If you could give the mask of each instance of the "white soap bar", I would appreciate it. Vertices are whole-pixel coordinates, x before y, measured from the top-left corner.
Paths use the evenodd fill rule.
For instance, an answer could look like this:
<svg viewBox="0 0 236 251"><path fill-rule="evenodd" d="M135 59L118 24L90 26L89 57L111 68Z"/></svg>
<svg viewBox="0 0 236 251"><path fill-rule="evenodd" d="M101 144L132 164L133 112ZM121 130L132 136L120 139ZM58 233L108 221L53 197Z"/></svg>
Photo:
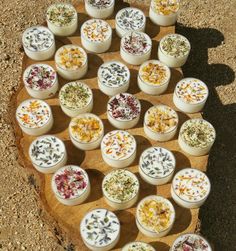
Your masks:
<svg viewBox="0 0 236 251"><path fill-rule="evenodd" d="M126 131L119 130L115 130L110 132L106 134L102 140L101 147L102 155L103 159L106 163L112 167L117 168L123 168L128 166L132 164L135 159L136 155L136 150L137 146L135 138L129 133Z"/></svg>
<svg viewBox="0 0 236 251"><path fill-rule="evenodd" d="M61 89L59 93L59 99L60 105L62 109L65 114L71 117L75 117L83 113L88 113L92 111L93 105L93 97L92 90L85 84L81 82L77 81L73 82L71 82L64 85Z"/></svg>
<svg viewBox="0 0 236 251"><path fill-rule="evenodd" d="M116 25L116 30L117 34L119 37L123 37L128 31L139 31L143 32L145 31L146 23L146 18L144 12L139 9L131 7L127 7L129 8L124 8L120 10L117 14L115 19Z"/></svg>
<svg viewBox="0 0 236 251"><path fill-rule="evenodd" d="M31 144L29 150L29 155L33 165L39 172L46 173L54 173L60 168L66 165L67 159L67 154L65 146L63 142L58 138L54 136L50 135L46 135L35 139Z"/></svg>
<svg viewBox="0 0 236 251"><path fill-rule="evenodd" d="M207 121L203 119L192 119L188 120L181 126L179 134L178 141L179 145L183 151L191 155L196 156L200 156L208 154L210 150L214 143L216 137L216 133L214 127Z"/></svg>
<svg viewBox="0 0 236 251"><path fill-rule="evenodd" d="M182 251L186 249L186 247L188 251L190 247L192 249L190 250L199 251L212 251L212 249L208 241L203 237L197 234L189 233L185 234L180 235L176 240L175 240L170 249L170 251Z"/></svg>
<svg viewBox="0 0 236 251"><path fill-rule="evenodd" d="M171 202L163 197L154 195L145 197L143 200L141 200L137 207L136 214L136 223L139 230L146 236L153 238L157 238L162 237L167 235L172 228L175 220L175 210ZM150 218L150 212L152 216Z"/></svg>
<svg viewBox="0 0 236 251"><path fill-rule="evenodd" d="M155 251L155 249L149 244L144 242L136 241L135 242L131 242L127 244L123 247L121 251Z"/></svg>
<svg viewBox="0 0 236 251"><path fill-rule="evenodd" d="M45 102L41 100L37 99L30 99L23 101L18 107L16 111L16 117L17 121L23 132L29 135L38 136L45 134L50 131L53 125L53 117L51 109L49 105Z"/></svg>
<svg viewBox="0 0 236 251"><path fill-rule="evenodd" d="M144 93L152 95L157 95L161 94L165 92L168 86L170 80L171 74L170 69L166 65L161 62L157 60L151 60L144 62L140 67L138 75L138 83L139 87Z"/></svg>
<svg viewBox="0 0 236 251"><path fill-rule="evenodd" d="M141 105L138 99L134 96L128 93L121 93L114 96L108 101L107 110L107 117L110 123L115 127L119 129L127 129L132 128L137 125L138 122L140 117L141 109Z"/></svg>
<svg viewBox="0 0 236 251"><path fill-rule="evenodd" d="M144 131L147 136L153 140L158 141L167 141L171 139L175 136L178 126L178 116L176 112L170 107L165 105L156 105L152 107L145 113L144 120Z"/></svg>
<svg viewBox="0 0 236 251"><path fill-rule="evenodd" d="M61 168L53 175L51 183L52 189L55 195L55 196L59 202L65 205L72 206L80 204L84 202L88 197L90 193L90 185L89 178L85 170L84 170L78 166L73 165L69 165Z"/></svg>
<svg viewBox="0 0 236 251"><path fill-rule="evenodd" d="M85 244L90 250L95 251L106 251L110 250L114 248L118 242L120 238L120 224L119 220L116 215L112 212L106 209L102 209L98 208L91 211L86 214L82 220L80 226L80 232L83 240Z"/></svg>
<svg viewBox="0 0 236 251"><path fill-rule="evenodd" d="M106 203L112 207L117 210L121 210L126 209L131 207L137 202L139 193L139 182L137 178L134 174L127 170L121 169L117 169L107 174L103 180L102 185L102 189L103 193Z"/></svg>
<svg viewBox="0 0 236 251"><path fill-rule="evenodd" d="M73 144L78 148L82 150L91 150L95 149L99 147L104 134L104 127L102 122L100 118L97 116L91 113L84 113L72 119L69 125L69 130L70 138Z"/></svg>
<svg viewBox="0 0 236 251"><path fill-rule="evenodd" d="M105 21L100 19L91 19L85 22L84 22L81 28L81 42L83 47L87 50L94 53L101 53L105 52L110 48L112 39L112 29L110 25Z"/></svg>
<svg viewBox="0 0 236 251"><path fill-rule="evenodd" d="M174 177L172 183L171 189L171 193L172 197L177 204L183 207L188 208L198 208L203 205L203 204L206 200L210 192L211 185L209 180L205 173L204 173L199 170L192 168L185 168L178 172Z"/></svg>
<svg viewBox="0 0 236 251"><path fill-rule="evenodd" d="M46 18L48 28L56 35L59 36L67 36L71 35L76 32L78 25L78 17L76 9L70 4L64 3L57 3L52 5L47 9Z"/></svg>
<svg viewBox="0 0 236 251"><path fill-rule="evenodd" d="M26 89L30 96L37 99L45 99L50 98L55 95L58 89L58 80L57 75L55 71L50 65L44 64L33 64L26 68L23 75L23 81Z"/></svg>
<svg viewBox="0 0 236 251"><path fill-rule="evenodd" d="M54 54L56 49L54 36L51 31L47 28L43 26L34 26L25 30L22 37L22 41L24 49L25 52L28 57L34 60L41 61L46 60L52 58Z"/></svg>
<svg viewBox="0 0 236 251"><path fill-rule="evenodd" d="M103 64L99 67L98 74L98 85L100 90L105 94L109 96L113 96L127 91L129 87L130 79L130 72L127 66L122 63L118 61L110 61Z"/></svg>
<svg viewBox="0 0 236 251"><path fill-rule="evenodd" d="M152 0L150 6L149 12L149 16L152 22L155 24L162 26L167 26L174 25L177 19L177 18L179 11L180 5L180 1L178 0Z"/></svg>
<svg viewBox="0 0 236 251"><path fill-rule="evenodd" d="M114 10L115 4L115 0L85 0L85 9L89 16L90 16L94 18L104 19L107 18L112 15Z"/></svg>
<svg viewBox="0 0 236 251"><path fill-rule="evenodd" d="M58 49L55 55L55 62L58 73L61 77L67 80L77 80L81 78L87 73L88 68L88 64L87 53L84 51L85 50L77 45L68 44L68 45L63 46Z"/></svg>
<svg viewBox="0 0 236 251"><path fill-rule="evenodd" d="M172 152L164 148L160 147L150 147L143 152L140 157L139 164L139 173L143 180L150 184L155 185L160 185L165 184L170 181L174 173L176 162L175 158Z"/></svg>
<svg viewBox="0 0 236 251"><path fill-rule="evenodd" d="M186 62L191 48L190 43L187 38L181 35L177 34L169 34L165 36L161 39L161 40L158 47L158 57L160 61L164 63L168 66L171 67L179 67L183 66Z"/></svg>
<svg viewBox="0 0 236 251"><path fill-rule="evenodd" d="M122 59L126 62L133 65L139 65L148 60L151 56L152 42L150 38L146 33L134 31L129 31L131 32L128 32L123 36L121 40L120 53Z"/></svg>
<svg viewBox="0 0 236 251"><path fill-rule="evenodd" d="M173 101L176 107L180 110L186 113L194 113L198 112L202 110L205 104L209 94L208 88L205 83L200 80L193 78L185 78L178 82L175 88L174 94L173 97Z"/></svg>

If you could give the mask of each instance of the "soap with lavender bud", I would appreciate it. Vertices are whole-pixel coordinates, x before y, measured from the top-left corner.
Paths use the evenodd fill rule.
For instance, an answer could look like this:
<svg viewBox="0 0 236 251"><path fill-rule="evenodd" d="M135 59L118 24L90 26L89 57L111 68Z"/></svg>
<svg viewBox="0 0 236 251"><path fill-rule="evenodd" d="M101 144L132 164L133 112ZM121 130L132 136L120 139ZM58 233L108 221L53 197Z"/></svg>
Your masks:
<svg viewBox="0 0 236 251"><path fill-rule="evenodd" d="M85 245L92 251L106 251L110 250L115 247L119 240L120 236L120 224L119 220L115 214L107 209L103 209L97 208L87 213L82 220L80 226L80 232Z"/></svg>
<svg viewBox="0 0 236 251"><path fill-rule="evenodd" d="M154 185L160 185L165 184L170 181L174 173L176 162L175 158L172 152L164 148L160 147L150 147L143 152L140 157L139 164L139 172L141 177L148 183Z"/></svg>

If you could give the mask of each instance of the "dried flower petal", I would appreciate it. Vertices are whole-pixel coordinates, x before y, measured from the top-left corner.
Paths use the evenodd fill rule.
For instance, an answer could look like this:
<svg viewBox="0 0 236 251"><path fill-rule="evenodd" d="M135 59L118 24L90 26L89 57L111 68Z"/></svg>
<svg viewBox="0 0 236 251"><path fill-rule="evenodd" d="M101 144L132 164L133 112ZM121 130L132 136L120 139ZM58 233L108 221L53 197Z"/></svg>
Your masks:
<svg viewBox="0 0 236 251"><path fill-rule="evenodd" d="M151 5L151 6L156 13L160 15L170 15L177 12L179 9L180 5L180 1L178 0L152 0Z"/></svg>
<svg viewBox="0 0 236 251"><path fill-rule="evenodd" d="M30 99L25 101L21 103L17 109L16 114L17 119L20 124L25 127L30 128L38 128L43 126L48 122L51 115L51 111L49 105L45 102L41 100L34 99Z"/></svg>
<svg viewBox="0 0 236 251"><path fill-rule="evenodd" d="M72 23L76 21L77 17L77 13L75 9L72 5L68 4L56 3L58 4L54 4L49 7L46 14L47 16L47 20L57 26L61 26L60 27L64 26L68 26Z"/></svg>
<svg viewBox="0 0 236 251"><path fill-rule="evenodd" d="M133 136L126 131L117 130L109 132L105 135L103 139L101 144L101 148L102 152L108 156L110 158L116 160L120 160L129 158L135 152L136 148L136 142Z"/></svg>
<svg viewBox="0 0 236 251"><path fill-rule="evenodd" d="M108 174L104 179L103 183L104 195L110 200L117 202L117 203L126 202L134 198L137 194L139 190L139 184L138 180L135 175L130 172L126 170L118 169Z"/></svg>

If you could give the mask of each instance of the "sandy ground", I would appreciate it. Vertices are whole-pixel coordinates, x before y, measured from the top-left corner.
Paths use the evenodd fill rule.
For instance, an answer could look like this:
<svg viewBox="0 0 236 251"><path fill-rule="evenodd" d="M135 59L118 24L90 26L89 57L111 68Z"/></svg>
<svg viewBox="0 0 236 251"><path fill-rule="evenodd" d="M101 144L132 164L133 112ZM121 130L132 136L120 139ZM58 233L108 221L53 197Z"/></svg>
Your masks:
<svg viewBox="0 0 236 251"><path fill-rule="evenodd" d="M217 128L217 140L210 157L207 172L212 182L212 193L207 202L200 211L201 231L214 245L217 251L235 251L236 241L235 229L236 223L236 191L235 187L236 163L236 133L235 129L236 119L236 91L235 72L236 68L235 15L236 1L202 0L189 1L183 0L182 5L182 11L178 20L177 32L187 36L191 40L192 48L190 59L183 69L185 76L200 78L208 84L211 94L203 115L208 120ZM21 71L22 50L20 40L20 35L25 28L34 24L43 23L45 8L54 1L44 0L37 1L29 0L0 0L0 69L1 73L0 102L0 178L1 182L0 189L0 250L74 250L73 244L68 241L66 236L61 236L60 231L51 218L45 219L45 213L38 207L38 196L35 189L34 179L17 163L18 156L13 132L8 114L9 102L11 96L18 88Z"/></svg>

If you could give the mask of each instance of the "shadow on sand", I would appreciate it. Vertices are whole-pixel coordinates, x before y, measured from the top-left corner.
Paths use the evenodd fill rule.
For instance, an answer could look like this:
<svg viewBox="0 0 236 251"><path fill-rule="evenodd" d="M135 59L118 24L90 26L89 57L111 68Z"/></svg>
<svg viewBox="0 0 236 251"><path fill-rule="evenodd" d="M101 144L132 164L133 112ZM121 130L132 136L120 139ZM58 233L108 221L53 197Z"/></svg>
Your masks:
<svg viewBox="0 0 236 251"><path fill-rule="evenodd" d="M210 196L200 211L201 229L202 234L206 236L214 245L217 250L235 250L235 243L232 238L235 236L235 223L232 222L233 217L232 213L236 211L235 204L233 198L236 198L235 184L236 142L236 133L235 129L236 119L236 104L228 105L223 106L216 92L216 87L222 85L227 85L233 82L235 78L234 71L228 66L224 64L208 64L208 49L219 46L224 40L224 35L218 30L211 28L207 28L197 29L189 27L185 27L177 23L176 32L186 36L190 41L192 47L189 59L182 69L185 77L195 77L200 79L207 84L210 92L209 98L203 112L203 117L215 126L217 134L217 138L213 148L210 154L207 169L207 174L211 180L212 188Z"/></svg>

